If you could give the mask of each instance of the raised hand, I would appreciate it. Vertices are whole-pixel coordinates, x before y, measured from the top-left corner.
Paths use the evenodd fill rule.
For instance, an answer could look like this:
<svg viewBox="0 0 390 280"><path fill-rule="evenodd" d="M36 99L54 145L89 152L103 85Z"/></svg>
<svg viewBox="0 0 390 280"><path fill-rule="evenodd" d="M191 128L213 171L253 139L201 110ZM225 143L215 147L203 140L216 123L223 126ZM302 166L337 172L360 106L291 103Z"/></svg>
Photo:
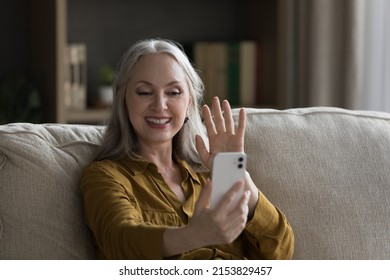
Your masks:
<svg viewBox="0 0 390 280"><path fill-rule="evenodd" d="M197 136L196 143L197 150L203 162L208 169L211 170L213 160L216 154L220 152L244 152L244 139L246 118L244 109L240 109L237 131L235 129L231 108L228 101L224 100L221 105L218 97L214 97L212 101L212 107L214 114L214 120L210 108L205 104L202 109L204 120L208 135L209 143L209 150L200 136Z"/></svg>

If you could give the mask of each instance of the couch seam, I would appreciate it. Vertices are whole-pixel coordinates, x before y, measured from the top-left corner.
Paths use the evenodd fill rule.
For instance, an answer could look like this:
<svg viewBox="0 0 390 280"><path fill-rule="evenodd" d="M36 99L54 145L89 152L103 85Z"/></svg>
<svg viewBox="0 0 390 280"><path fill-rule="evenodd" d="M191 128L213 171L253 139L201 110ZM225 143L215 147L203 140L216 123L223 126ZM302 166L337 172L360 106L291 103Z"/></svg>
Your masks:
<svg viewBox="0 0 390 280"><path fill-rule="evenodd" d="M363 113L366 111L357 111L356 113L350 112L327 111L307 112L303 113L287 111L288 110L294 110L292 109L288 109L285 111L282 110L278 111L266 111L262 112L258 111L247 112L247 116L252 115L258 114L262 115L281 114L299 116L311 115L324 114L336 114L343 115L352 116L360 118L377 119L383 120L386 121L390 121L390 116L387 117L375 116ZM376 113L380 113L387 114L389 113L377 111L379 112ZM370 112L372 111L368 111L366 112Z"/></svg>
<svg viewBox="0 0 390 280"><path fill-rule="evenodd" d="M75 141L67 143L66 143L59 145L51 145L57 148L64 148L75 145L80 144L85 144L93 146L100 146L100 144L99 143L95 143L84 141Z"/></svg>
<svg viewBox="0 0 390 280"><path fill-rule="evenodd" d="M2 218L0 215L0 247L1 245L1 244L3 240L2 240L4 228Z"/></svg>
<svg viewBox="0 0 390 280"><path fill-rule="evenodd" d="M3 170L1 169L5 166L7 159L7 155L1 151L0 152L0 170Z"/></svg>
<svg viewBox="0 0 390 280"><path fill-rule="evenodd" d="M0 131L0 135L3 134L11 135L18 134L26 134L33 135L39 138L48 143L52 146L56 148L68 147L69 146L76 144L88 144L94 146L98 146L101 144L97 143L90 142L83 140L70 141L68 142L63 144L59 144L57 145L52 143L52 142L38 134L33 132L25 131L14 131L10 132L6 131Z"/></svg>

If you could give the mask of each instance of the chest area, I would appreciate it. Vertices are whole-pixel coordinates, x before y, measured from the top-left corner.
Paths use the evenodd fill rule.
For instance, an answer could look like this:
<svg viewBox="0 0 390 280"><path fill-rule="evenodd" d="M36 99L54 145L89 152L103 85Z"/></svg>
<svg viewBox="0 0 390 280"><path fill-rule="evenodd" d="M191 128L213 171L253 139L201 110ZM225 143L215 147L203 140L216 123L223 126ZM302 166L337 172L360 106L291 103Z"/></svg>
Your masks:
<svg viewBox="0 0 390 280"><path fill-rule="evenodd" d="M143 221L154 225L181 226L187 223L192 216L196 202L199 196L201 185L190 177L188 178L166 178L161 174L148 174L147 172L139 176L135 176L129 179L129 185L127 189L131 202L141 214Z"/></svg>

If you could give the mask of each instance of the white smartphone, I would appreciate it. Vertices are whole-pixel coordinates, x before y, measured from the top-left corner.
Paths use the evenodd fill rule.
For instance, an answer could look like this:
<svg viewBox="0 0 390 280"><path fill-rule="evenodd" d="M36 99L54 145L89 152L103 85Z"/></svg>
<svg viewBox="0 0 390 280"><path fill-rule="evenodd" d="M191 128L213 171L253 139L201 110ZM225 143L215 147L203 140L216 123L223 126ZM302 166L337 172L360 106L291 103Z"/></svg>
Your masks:
<svg viewBox="0 0 390 280"><path fill-rule="evenodd" d="M222 196L238 181L244 180L247 160L246 154L242 152L226 152L222 153L218 153L215 157L213 161L212 178L211 176L212 186L212 191L210 204L210 208L214 208L217 204Z"/></svg>

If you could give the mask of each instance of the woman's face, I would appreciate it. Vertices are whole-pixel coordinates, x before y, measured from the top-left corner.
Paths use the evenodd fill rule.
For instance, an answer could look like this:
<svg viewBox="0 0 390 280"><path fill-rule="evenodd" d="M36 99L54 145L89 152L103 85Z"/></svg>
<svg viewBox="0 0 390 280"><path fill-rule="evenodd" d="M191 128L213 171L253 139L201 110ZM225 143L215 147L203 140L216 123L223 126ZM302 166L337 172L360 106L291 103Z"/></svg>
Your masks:
<svg viewBox="0 0 390 280"><path fill-rule="evenodd" d="M191 101L188 87L183 69L171 55L161 54L150 54L141 57L132 70L130 79L127 85L126 92L126 104L130 120L138 137L138 140L141 148L145 145L150 147L163 144L172 144L172 139L176 135L183 125Z"/></svg>

